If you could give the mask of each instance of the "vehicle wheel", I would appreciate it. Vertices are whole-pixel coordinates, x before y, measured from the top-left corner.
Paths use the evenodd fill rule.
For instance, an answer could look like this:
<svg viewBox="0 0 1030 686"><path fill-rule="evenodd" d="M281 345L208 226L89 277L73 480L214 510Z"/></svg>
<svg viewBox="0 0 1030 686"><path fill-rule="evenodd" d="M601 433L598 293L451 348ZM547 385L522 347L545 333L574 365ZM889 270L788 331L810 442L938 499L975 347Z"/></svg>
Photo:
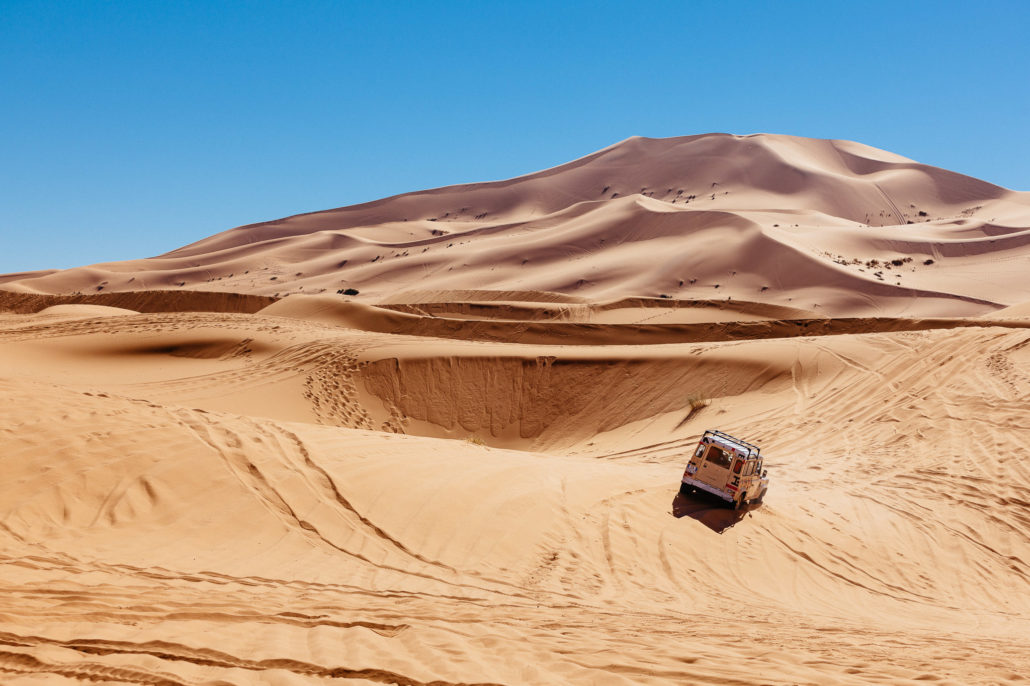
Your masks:
<svg viewBox="0 0 1030 686"><path fill-rule="evenodd" d="M679 489L679 494L685 496L689 494L690 488L687 484L681 482Z"/></svg>
<svg viewBox="0 0 1030 686"><path fill-rule="evenodd" d="M743 506L747 506L746 496L746 492L742 493L740 499L734 502L734 510L739 510Z"/></svg>
<svg viewBox="0 0 1030 686"><path fill-rule="evenodd" d="M754 502L758 503L762 503L764 499L764 497L767 491L767 489L763 489L755 500Z"/></svg>

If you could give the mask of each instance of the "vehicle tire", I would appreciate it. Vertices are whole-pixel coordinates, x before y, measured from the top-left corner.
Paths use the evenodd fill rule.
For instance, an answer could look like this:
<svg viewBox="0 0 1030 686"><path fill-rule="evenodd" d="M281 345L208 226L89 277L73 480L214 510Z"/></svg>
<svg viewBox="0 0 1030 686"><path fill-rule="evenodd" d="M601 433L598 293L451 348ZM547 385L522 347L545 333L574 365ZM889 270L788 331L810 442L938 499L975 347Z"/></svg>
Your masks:
<svg viewBox="0 0 1030 686"><path fill-rule="evenodd" d="M761 491L759 495L754 501L754 502L758 503L762 503L764 499L764 497L767 492L767 488Z"/></svg>
<svg viewBox="0 0 1030 686"><path fill-rule="evenodd" d="M734 502L734 510L739 510L742 506L746 507L747 503L746 498L747 493L746 492L742 493L740 499Z"/></svg>
<svg viewBox="0 0 1030 686"><path fill-rule="evenodd" d="M679 488L679 494L684 496L688 495L691 489L687 484L681 481Z"/></svg>

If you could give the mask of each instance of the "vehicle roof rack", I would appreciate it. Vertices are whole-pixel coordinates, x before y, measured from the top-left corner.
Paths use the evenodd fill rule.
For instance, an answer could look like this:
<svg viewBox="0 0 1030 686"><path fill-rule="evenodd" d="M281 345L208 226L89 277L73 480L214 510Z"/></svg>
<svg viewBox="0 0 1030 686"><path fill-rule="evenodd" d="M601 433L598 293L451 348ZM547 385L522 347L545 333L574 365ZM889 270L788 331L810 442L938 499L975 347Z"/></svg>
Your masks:
<svg viewBox="0 0 1030 686"><path fill-rule="evenodd" d="M722 431L711 429L713 430L706 430L703 435L706 434L710 434L722 437L731 440L736 443L754 450L755 454L760 454L760 448L755 445L737 438L729 434Z"/></svg>

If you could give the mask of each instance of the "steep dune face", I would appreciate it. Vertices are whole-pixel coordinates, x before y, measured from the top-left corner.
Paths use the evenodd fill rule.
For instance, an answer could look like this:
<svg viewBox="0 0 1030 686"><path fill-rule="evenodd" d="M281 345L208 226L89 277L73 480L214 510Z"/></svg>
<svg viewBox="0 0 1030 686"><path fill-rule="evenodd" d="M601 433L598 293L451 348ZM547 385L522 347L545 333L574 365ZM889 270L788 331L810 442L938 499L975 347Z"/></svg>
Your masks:
<svg viewBox="0 0 1030 686"><path fill-rule="evenodd" d="M445 187L233 229L155 258L4 278L4 288L26 292L60 293L157 289L212 290L274 295L359 290L363 299L384 303L410 290L548 291L593 299L662 295L682 299L740 299L822 311L831 316L886 314L957 316L979 314L1030 299L1017 267L1030 251L1030 196L855 143L761 134L746 136L712 134L670 139L633 138L559 167L504 181ZM1000 260L1004 264L985 279L977 272Z"/></svg>
<svg viewBox="0 0 1030 686"><path fill-rule="evenodd" d="M361 367L361 378L367 390L388 408L396 425L408 432L452 437L475 436L490 444L523 448L565 448L587 440L598 434L669 412L690 413L684 406L685 397L733 396L790 377L790 367L775 361L760 361L725 352L690 356L653 355L630 359L608 356L517 356L504 349L507 355L488 358L469 350L443 357L394 357L373 361Z"/></svg>

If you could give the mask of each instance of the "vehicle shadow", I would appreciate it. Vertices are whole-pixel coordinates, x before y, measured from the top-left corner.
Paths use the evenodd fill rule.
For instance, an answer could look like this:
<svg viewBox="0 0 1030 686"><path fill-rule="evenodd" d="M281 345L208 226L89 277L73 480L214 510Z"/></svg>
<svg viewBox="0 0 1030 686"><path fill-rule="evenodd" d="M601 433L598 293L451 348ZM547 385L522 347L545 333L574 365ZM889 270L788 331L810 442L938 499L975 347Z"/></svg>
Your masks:
<svg viewBox="0 0 1030 686"><path fill-rule="evenodd" d="M761 503L754 503L746 507L736 510L720 499L703 492L698 491L692 494L677 493L672 504L672 513L675 518L689 517L703 524L713 531L720 534L739 522L752 511L761 507Z"/></svg>

